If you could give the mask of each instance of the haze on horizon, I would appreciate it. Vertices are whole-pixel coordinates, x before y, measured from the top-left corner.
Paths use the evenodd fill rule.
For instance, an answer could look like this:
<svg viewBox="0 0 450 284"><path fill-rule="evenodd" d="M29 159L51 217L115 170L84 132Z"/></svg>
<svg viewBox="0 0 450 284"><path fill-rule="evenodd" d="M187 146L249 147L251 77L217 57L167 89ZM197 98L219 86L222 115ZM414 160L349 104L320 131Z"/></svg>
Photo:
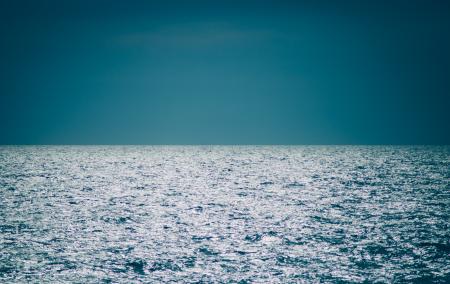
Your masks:
<svg viewBox="0 0 450 284"><path fill-rule="evenodd" d="M53 0L31 1L0 1L0 144L450 144L449 122L450 118L450 2L446 1L130 1L59 1Z"/></svg>

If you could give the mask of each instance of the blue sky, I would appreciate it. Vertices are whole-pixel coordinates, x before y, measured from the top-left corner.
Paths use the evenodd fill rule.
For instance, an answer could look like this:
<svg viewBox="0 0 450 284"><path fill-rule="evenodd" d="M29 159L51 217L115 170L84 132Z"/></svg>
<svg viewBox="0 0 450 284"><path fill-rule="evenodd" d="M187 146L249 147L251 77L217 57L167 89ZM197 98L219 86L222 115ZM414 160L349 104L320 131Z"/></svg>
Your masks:
<svg viewBox="0 0 450 284"><path fill-rule="evenodd" d="M450 7L447 1L49 1L19 1L1 1L0 8L0 110L1 128L0 143L5 144L449 144L450 66Z"/></svg>

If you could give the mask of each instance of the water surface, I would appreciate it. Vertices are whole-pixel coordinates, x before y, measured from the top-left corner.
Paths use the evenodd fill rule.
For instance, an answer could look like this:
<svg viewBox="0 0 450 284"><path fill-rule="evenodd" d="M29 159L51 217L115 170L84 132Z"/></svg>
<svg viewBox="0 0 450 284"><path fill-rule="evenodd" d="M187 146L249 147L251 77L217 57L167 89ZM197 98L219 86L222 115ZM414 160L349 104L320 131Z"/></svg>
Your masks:
<svg viewBox="0 0 450 284"><path fill-rule="evenodd" d="M373 282L377 283L450 282L450 188L449 183L450 147L327 146L304 147L286 146L32 146L23 147L2 146L0 150L0 282L66 282L99 283L181 282L232 283Z"/></svg>

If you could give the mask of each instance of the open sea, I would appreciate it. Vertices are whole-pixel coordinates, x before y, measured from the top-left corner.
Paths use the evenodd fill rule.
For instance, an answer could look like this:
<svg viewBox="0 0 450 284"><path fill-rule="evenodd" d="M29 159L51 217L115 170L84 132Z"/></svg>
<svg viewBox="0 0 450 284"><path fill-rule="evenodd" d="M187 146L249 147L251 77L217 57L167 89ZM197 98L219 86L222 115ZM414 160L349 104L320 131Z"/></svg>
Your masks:
<svg viewBox="0 0 450 284"><path fill-rule="evenodd" d="M450 146L0 146L0 283L327 283L450 283Z"/></svg>

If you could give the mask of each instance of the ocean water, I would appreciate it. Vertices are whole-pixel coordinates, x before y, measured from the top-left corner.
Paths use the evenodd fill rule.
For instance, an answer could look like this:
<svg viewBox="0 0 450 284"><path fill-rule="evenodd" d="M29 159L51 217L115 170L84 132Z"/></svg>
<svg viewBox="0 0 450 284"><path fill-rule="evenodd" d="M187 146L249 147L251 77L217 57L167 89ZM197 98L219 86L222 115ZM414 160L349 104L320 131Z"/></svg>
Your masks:
<svg viewBox="0 0 450 284"><path fill-rule="evenodd" d="M1 146L0 151L0 283L171 283L360 283L450 283L450 147L388 146L27 146L23 147Z"/></svg>

